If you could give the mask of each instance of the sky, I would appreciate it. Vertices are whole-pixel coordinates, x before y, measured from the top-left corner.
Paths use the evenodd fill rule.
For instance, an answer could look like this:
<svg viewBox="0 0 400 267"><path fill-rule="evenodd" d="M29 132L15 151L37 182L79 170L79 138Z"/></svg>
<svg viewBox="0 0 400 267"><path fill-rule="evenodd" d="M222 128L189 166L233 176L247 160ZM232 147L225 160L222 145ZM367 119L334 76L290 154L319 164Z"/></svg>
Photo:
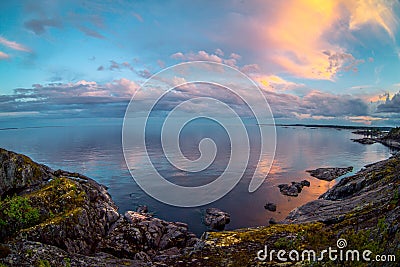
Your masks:
<svg viewBox="0 0 400 267"><path fill-rule="evenodd" d="M280 123L303 123L360 125L400 126L400 5L398 1L382 0L297 0L275 1L270 0L236 1L73 1L5 1L0 1L0 121L22 122L27 120L41 122L45 119L86 118L123 118L129 100L148 78L165 68L179 63L198 60L224 63L244 73L254 80L266 96L276 121ZM203 93L212 97L217 92L206 88Z"/></svg>

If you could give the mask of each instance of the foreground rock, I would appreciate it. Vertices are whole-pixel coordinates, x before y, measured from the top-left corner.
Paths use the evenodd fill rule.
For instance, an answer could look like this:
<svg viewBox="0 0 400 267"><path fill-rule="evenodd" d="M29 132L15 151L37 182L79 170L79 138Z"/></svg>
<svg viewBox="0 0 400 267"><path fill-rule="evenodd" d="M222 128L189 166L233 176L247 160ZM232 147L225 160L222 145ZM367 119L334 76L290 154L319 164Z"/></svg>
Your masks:
<svg viewBox="0 0 400 267"><path fill-rule="evenodd" d="M230 223L230 216L228 213L224 212L219 209L215 208L208 208L207 207L206 212L204 219L204 224L215 230L224 230L225 226L225 225Z"/></svg>
<svg viewBox="0 0 400 267"><path fill-rule="evenodd" d="M284 195L295 197L297 197L300 192L301 192L303 187L305 186L309 187L310 186L310 182L306 180L304 180L300 182L293 182L290 184L282 184L278 185L279 188L281 193Z"/></svg>
<svg viewBox="0 0 400 267"><path fill-rule="evenodd" d="M329 248L337 249L337 239L342 238L347 241L347 248L360 251L369 250L373 253L370 262L359 262L359 266L399 266L400 252L400 188L400 154L387 160L369 166L355 175L344 178L336 185L318 199L294 210L284 221L274 224L274 219L270 220L270 226L240 229L234 231L210 232L205 235L205 246L189 255L180 266L340 266L342 262L332 262L326 257L316 262L289 259L284 263L275 257L271 260L259 261L256 254L267 246L269 252L281 250L290 251L295 250L301 253L305 248L320 251ZM373 261L376 254L385 255L392 255L390 261L382 262ZM347 266L354 266L350 262Z"/></svg>
<svg viewBox="0 0 400 267"><path fill-rule="evenodd" d="M341 176L353 171L353 167L351 165L350 167L340 168L320 168L313 170L306 170L306 172L310 173L310 175L321 180L330 181L331 181Z"/></svg>
<svg viewBox="0 0 400 267"><path fill-rule="evenodd" d="M347 239L348 249L361 251L368 250L372 251L371 260L376 255L392 255L396 258L386 262L360 262L359 266L397 266L400 255L400 158L399 154L388 159L368 166L357 174L344 178L318 199L292 211L284 221L278 222L271 218L269 226L205 233L201 242L188 232L185 223L169 223L146 214L131 212L120 214L114 223L107 223L106 212L102 213L106 231L105 235L100 237L98 243L85 240L82 244L94 244L89 254L71 252L52 243L47 244L41 241L32 241L29 232L39 224L45 225L50 224L55 225L54 231L59 231L58 225L76 225L74 218L79 218L86 204L93 208L90 202L107 198L102 188L91 186L91 181L79 175L65 173L54 175L55 172L44 170L40 176L45 178L30 191L29 183L19 183L21 194L20 198L2 196L0 218L7 223L1 225L0 263L10 266L200 266L337 266L342 262L332 262L326 257L316 263L305 260L288 261L283 264L275 257L270 260L263 261L257 260L257 253L267 245L269 250L302 251L306 248L320 251L324 249L337 247L336 241L340 238ZM5 217L11 211L10 204L20 205L26 213ZM69 233L63 235L71 237L79 233L81 228L77 226L77 232L73 227L68 229ZM7 151L7 158L19 158L16 154ZM88 232L98 233L88 223ZM68 219L71 224L61 222ZM12 186L5 191L12 192ZM106 207L112 209L112 202ZM75 245L69 249L78 250ZM16 171L21 166L17 164ZM91 197L87 196L92 190ZM74 244L72 239L68 243Z"/></svg>
<svg viewBox="0 0 400 267"><path fill-rule="evenodd" d="M198 242L194 234L190 233L186 224L177 222L167 222L144 213L146 209L140 209L141 213L130 211L123 215L119 214L118 209L108 193L106 187L85 176L60 170L54 171L47 167L36 163L25 156L1 149L0 154L0 207L0 243L3 243L0 255L0 262L12 266L62 266L142 266L155 263L163 259L176 257ZM20 253L27 250L27 254Z"/></svg>

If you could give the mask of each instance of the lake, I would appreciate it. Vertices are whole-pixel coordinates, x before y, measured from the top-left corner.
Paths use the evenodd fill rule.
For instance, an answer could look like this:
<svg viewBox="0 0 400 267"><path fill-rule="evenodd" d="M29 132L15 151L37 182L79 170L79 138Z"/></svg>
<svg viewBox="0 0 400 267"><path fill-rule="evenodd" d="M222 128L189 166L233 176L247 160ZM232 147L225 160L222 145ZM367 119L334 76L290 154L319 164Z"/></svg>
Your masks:
<svg viewBox="0 0 400 267"><path fill-rule="evenodd" d="M265 181L254 193L248 193L249 179L247 171L235 188L224 197L213 203L201 207L189 208L180 208L161 203L144 193L132 178L126 164L122 149L121 123L109 123L92 125L88 123L84 125L76 126L25 128L0 130L0 147L27 155L37 162L45 164L55 169L61 169L84 174L109 187L109 192L122 213L128 210L135 210L140 205L147 205L150 211L160 218L171 221L180 221L188 223L190 230L199 235L208 228L202 224L202 215L207 207L217 207L231 214L231 222L225 229L266 225L271 217L277 220L284 219L291 210L309 201L316 199L323 193L334 185L335 181L329 182L319 180L309 176L304 170L322 167L339 167L354 166L353 174L367 164L387 158L391 155L391 150L380 144L364 145L352 142L351 138L359 138L349 130L328 128L310 128L299 126L277 126L277 143L274 163ZM172 182L187 186L206 184L216 178L223 170L229 159L231 149L225 132L204 123L186 130L180 141L182 153L190 159L195 159L199 156L198 143L202 138L209 137L216 141L218 152L212 165L206 170L193 174L180 172L166 164L157 141L152 142L151 136L147 143L149 152L153 154L153 161L160 168L160 172ZM311 183L310 187L304 187L298 197L289 197L280 194L277 184L308 179ZM142 155L136 155L134 151L130 151L130 159L134 168L147 168L139 163ZM271 212L264 209L266 202L273 202L277 204L277 212Z"/></svg>

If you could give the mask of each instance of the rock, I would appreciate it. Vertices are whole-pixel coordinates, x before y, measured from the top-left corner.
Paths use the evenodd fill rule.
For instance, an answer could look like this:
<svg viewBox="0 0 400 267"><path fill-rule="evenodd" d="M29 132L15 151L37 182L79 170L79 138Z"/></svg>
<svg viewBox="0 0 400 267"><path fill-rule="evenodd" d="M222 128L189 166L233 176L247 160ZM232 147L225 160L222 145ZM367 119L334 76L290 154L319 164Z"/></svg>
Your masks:
<svg viewBox="0 0 400 267"><path fill-rule="evenodd" d="M351 165L350 167L340 168L320 168L313 170L306 170L306 172L310 173L310 175L321 180L330 181L331 181L339 177L352 171L353 171L353 167Z"/></svg>
<svg viewBox="0 0 400 267"><path fill-rule="evenodd" d="M300 182L291 182L291 184L290 185L286 184L282 184L278 185L279 188L281 193L284 195L290 196L297 197L299 193L301 193L302 190L304 186L310 187L310 182L306 180L304 180Z"/></svg>
<svg viewBox="0 0 400 267"><path fill-rule="evenodd" d="M202 242L193 234L189 232L187 224L178 222L169 222L153 217L145 212L148 207L142 206L138 212L128 211L123 215L119 214L118 209L108 193L106 187L83 175L60 170L54 171L47 167L34 162L26 156L0 149L0 194L19 193L6 201L0 199L0 219L6 223L0 227L0 243L7 242L0 246L0 262L12 266L37 266L41 265L63 266L152 266L151 262L158 256L169 258L175 257L185 251L189 251L189 247L198 245ZM12 201L26 206L24 212L28 212L32 216L19 221L2 211L10 208Z"/></svg>
<svg viewBox="0 0 400 267"><path fill-rule="evenodd" d="M139 213L147 213L148 211L148 207L145 205L141 206L139 206L136 211Z"/></svg>
<svg viewBox="0 0 400 267"><path fill-rule="evenodd" d="M152 251L157 251L166 250L171 248L175 248L180 250L193 243L196 238L192 233L188 232L188 228L187 224L178 222L169 222L153 217L150 215L131 211L127 211L124 216L119 219L105 238L101 242L98 249L100 251L106 252L118 257L137 258L137 251L145 251L148 255Z"/></svg>
<svg viewBox="0 0 400 267"><path fill-rule="evenodd" d="M276 204L270 202L268 203L263 207L266 209L270 211L274 211L272 212L276 211Z"/></svg>
<svg viewBox="0 0 400 267"><path fill-rule="evenodd" d="M309 187L310 186L310 182L307 180L303 180L300 182L303 187L305 186Z"/></svg>
<svg viewBox="0 0 400 267"><path fill-rule="evenodd" d="M269 224L272 225L277 224L276 220L274 218L270 218L269 220Z"/></svg>
<svg viewBox="0 0 400 267"><path fill-rule="evenodd" d="M204 220L204 224L215 230L223 230L225 227L225 225L230 223L230 216L228 213L224 212L219 209L215 208L207 208Z"/></svg>
<svg viewBox="0 0 400 267"><path fill-rule="evenodd" d="M12 195L16 193L20 193L25 190L35 188L41 185L46 183L46 181L52 178L51 170L49 167L39 164L33 162L29 157L9 151L0 148L0 198L5 194Z"/></svg>

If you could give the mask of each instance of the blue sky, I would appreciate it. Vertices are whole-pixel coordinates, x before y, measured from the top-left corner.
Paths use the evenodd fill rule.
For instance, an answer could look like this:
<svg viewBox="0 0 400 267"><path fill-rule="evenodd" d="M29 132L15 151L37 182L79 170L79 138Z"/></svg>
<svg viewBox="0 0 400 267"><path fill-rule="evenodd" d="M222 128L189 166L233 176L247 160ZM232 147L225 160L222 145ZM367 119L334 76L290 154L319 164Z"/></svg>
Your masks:
<svg viewBox="0 0 400 267"><path fill-rule="evenodd" d="M147 78L166 67L182 62L194 60L205 60L223 63L238 69L253 79L265 93L277 121L285 123L330 123L380 125L397 125L400 118L400 33L399 28L400 6L397 1L346 1L338 0L317 1L311 0L279 1L175 1L0 1L0 115L1 119L30 118L41 122L43 118L108 117L122 117L129 100Z"/></svg>

